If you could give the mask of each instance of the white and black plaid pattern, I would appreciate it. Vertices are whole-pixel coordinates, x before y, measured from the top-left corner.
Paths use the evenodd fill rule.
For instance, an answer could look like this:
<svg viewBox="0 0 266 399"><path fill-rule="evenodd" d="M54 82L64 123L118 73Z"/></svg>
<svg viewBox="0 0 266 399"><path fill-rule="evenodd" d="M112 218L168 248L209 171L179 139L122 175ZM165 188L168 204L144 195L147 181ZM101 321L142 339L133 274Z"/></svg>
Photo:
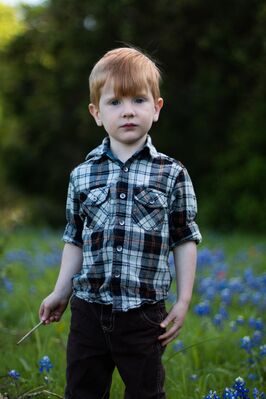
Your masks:
<svg viewBox="0 0 266 399"><path fill-rule="evenodd" d="M198 227L194 220L197 212L196 198L189 175L181 163L163 154L157 152L148 135L147 143L142 150L135 154L124 164L114 158L111 153L109 139L105 138L102 144L88 155L85 162L75 168L71 174L66 207L67 223L63 238L65 242L83 247L83 266L81 272L73 277L73 287L76 296L87 301L113 305L113 311L123 311L140 306L143 302L156 302L167 297L171 281L168 264L169 250L184 241L193 240L198 243L201 239Z"/></svg>

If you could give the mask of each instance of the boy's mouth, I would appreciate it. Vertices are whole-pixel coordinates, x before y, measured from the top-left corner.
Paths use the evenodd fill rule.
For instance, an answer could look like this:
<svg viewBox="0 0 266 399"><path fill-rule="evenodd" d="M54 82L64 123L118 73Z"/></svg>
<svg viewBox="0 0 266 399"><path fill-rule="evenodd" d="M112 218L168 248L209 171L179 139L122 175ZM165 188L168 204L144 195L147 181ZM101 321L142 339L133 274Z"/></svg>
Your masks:
<svg viewBox="0 0 266 399"><path fill-rule="evenodd" d="M138 125L131 123L127 123L121 126L123 128L130 128L135 127Z"/></svg>

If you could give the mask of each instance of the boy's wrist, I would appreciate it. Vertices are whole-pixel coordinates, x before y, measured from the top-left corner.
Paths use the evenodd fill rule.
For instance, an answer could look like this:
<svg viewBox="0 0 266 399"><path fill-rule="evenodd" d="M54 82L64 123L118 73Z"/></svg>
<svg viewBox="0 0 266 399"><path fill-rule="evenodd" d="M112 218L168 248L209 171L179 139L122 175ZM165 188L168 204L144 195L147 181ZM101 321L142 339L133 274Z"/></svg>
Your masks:
<svg viewBox="0 0 266 399"><path fill-rule="evenodd" d="M72 288L71 291L64 289L60 289L56 288L53 290L53 294L54 294L59 297L63 300L64 300L68 301L72 293Z"/></svg>
<svg viewBox="0 0 266 399"><path fill-rule="evenodd" d="M187 307L189 306L191 301L191 297L187 298L189 297L177 297L177 299L176 303L181 304L184 306L188 306Z"/></svg>

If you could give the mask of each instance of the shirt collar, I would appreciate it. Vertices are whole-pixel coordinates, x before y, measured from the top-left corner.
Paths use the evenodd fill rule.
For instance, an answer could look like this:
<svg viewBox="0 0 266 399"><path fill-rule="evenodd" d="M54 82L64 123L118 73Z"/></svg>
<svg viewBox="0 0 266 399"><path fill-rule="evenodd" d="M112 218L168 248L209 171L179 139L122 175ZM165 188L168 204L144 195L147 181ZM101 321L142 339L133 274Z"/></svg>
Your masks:
<svg viewBox="0 0 266 399"><path fill-rule="evenodd" d="M104 139L100 145L90 152L88 154L86 157L86 161L87 160L93 157L99 159L104 156L109 156L111 151L110 146L110 140L108 136L104 138ZM139 153L143 151L148 151L151 157L154 158L158 157L159 155L156 149L152 143L151 137L147 134L147 139L145 144L142 149L137 153Z"/></svg>

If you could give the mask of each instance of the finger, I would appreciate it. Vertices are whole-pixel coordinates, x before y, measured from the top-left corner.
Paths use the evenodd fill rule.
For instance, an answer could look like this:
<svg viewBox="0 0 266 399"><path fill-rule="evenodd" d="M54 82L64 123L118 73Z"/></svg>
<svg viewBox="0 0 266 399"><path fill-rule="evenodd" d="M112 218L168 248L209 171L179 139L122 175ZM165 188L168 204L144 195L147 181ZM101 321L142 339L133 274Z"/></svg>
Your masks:
<svg viewBox="0 0 266 399"><path fill-rule="evenodd" d="M176 332L178 329L179 328L175 325L173 326L167 331L158 337L160 339L158 340L162 340L166 339Z"/></svg>
<svg viewBox="0 0 266 399"><path fill-rule="evenodd" d="M166 333L159 337L159 340L163 342L161 342L164 347L166 345L178 336L180 332L181 328L180 326L178 329L172 329L170 330Z"/></svg>
<svg viewBox="0 0 266 399"><path fill-rule="evenodd" d="M158 338L162 343L164 345L176 338L179 334L181 329L181 326L175 326L173 327L165 333L158 337Z"/></svg>
<svg viewBox="0 0 266 399"><path fill-rule="evenodd" d="M41 320L47 324L48 321L49 323L49 319L51 318L51 315L50 308L49 308L44 305L43 306L41 318Z"/></svg>
<svg viewBox="0 0 266 399"><path fill-rule="evenodd" d="M162 328L166 328L170 322L175 318L171 317L171 314L169 314L161 323L160 325Z"/></svg>
<svg viewBox="0 0 266 399"><path fill-rule="evenodd" d="M178 337L179 333L179 331L171 337L166 340L165 340L161 343L163 347L164 346L165 346L171 342Z"/></svg>

